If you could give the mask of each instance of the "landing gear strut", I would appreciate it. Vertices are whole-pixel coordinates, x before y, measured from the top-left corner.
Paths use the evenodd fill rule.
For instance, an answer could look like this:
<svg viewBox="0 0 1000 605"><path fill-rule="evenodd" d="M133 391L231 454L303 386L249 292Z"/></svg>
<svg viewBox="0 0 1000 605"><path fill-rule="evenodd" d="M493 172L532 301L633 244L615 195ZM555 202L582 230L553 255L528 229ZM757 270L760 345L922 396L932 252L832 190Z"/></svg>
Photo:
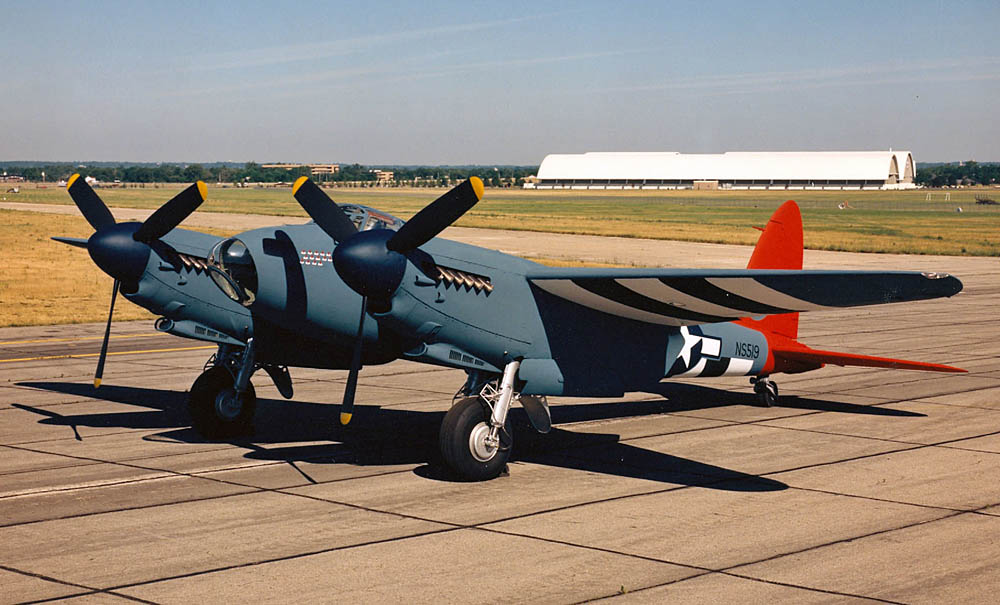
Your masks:
<svg viewBox="0 0 1000 605"><path fill-rule="evenodd" d="M510 405L515 395L514 384L520 362L516 360L506 364L498 389L491 383L484 384L478 396L469 396L458 400L446 415L440 429L439 440L444 461L463 479L474 481L492 479L502 472L509 457L513 441L508 419Z"/></svg>
<svg viewBox="0 0 1000 605"><path fill-rule="evenodd" d="M241 350L222 345L210 364L192 386L188 399L188 406L194 429L205 438L213 440L230 438L252 433L256 402L255 390L249 379L256 368L254 362L253 339L249 339L246 348Z"/></svg>
<svg viewBox="0 0 1000 605"><path fill-rule="evenodd" d="M750 383L752 384L759 403L763 407L772 407L778 402L778 385L765 376L761 377L750 377Z"/></svg>

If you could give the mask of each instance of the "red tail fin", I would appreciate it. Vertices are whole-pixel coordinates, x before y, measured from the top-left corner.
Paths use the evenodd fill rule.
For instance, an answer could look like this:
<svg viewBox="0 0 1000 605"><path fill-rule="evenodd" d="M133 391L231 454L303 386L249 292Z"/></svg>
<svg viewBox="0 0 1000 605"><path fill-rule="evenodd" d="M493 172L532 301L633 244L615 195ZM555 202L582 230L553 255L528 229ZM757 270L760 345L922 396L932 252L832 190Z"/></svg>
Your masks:
<svg viewBox="0 0 1000 605"><path fill-rule="evenodd" d="M762 320L738 319L738 323L764 332L770 348L768 364L760 373L765 376L772 372L798 373L820 368L825 364L948 372L967 372L962 369L946 365L812 349L797 341L798 313L765 316ZM768 269L801 270L803 265L803 232L801 215L796 202L789 200L775 211L761 235L748 263L747 269Z"/></svg>
<svg viewBox="0 0 1000 605"><path fill-rule="evenodd" d="M803 266L803 231L801 215L797 204L790 199L775 211L762 233L747 265L747 269L778 269L801 270ZM798 322L798 312L769 316L754 322L758 328L793 339L797 338Z"/></svg>

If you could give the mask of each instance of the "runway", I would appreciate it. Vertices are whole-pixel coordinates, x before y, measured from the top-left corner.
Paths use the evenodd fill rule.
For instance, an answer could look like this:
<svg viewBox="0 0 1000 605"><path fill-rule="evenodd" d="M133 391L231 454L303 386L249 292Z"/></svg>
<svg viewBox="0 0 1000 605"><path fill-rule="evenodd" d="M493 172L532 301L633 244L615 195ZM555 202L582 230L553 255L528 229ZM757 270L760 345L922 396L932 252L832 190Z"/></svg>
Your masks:
<svg viewBox="0 0 1000 605"><path fill-rule="evenodd" d="M803 315L800 338L814 347L959 365L970 372L962 375L833 367L802 375L776 376L783 398L774 408L758 408L744 378L669 382L659 393L633 393L622 399L553 399L553 433L533 435L520 409L510 473L488 483L455 483L442 473L437 459L437 427L464 373L401 361L362 370L355 419L348 431L335 427L347 372L292 369L295 397L285 402L263 372L253 377L259 400L254 438L230 443L205 443L188 426L184 395L213 350L200 343L157 334L149 322L116 324L103 386L95 391L91 383L104 326L96 324L0 329L0 602L372 602L745 602L981 602L1000 588L1000 360L997 355L1000 264L994 259L806 252L806 267L947 271L963 280L966 290L952 299ZM450 229L450 237L520 253L679 266L744 266L749 247Z"/></svg>

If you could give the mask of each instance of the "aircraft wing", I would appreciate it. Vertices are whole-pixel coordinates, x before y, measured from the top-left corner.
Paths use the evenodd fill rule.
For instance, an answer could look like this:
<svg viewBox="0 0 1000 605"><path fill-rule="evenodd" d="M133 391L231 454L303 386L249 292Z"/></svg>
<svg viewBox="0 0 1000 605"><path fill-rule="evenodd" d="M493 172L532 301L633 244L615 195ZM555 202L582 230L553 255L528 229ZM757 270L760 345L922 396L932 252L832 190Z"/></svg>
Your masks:
<svg viewBox="0 0 1000 605"><path fill-rule="evenodd" d="M535 287L555 296L605 313L648 323L675 326L722 322L745 317L920 300L951 296L962 290L962 283L956 278L943 273L849 271L751 270L629 269L553 268L541 267L525 276Z"/></svg>

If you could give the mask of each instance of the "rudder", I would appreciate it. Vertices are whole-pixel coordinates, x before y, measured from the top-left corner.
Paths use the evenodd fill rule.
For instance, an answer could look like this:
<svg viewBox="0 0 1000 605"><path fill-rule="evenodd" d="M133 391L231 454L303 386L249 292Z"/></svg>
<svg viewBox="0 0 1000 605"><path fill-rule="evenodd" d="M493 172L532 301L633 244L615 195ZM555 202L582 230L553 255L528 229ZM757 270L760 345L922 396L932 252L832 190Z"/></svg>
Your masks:
<svg viewBox="0 0 1000 605"><path fill-rule="evenodd" d="M790 199L775 211L761 234L747 266L748 269L764 269L803 270L803 231L801 215L797 204ZM799 313L771 315L753 323L761 329L793 339L797 338Z"/></svg>

